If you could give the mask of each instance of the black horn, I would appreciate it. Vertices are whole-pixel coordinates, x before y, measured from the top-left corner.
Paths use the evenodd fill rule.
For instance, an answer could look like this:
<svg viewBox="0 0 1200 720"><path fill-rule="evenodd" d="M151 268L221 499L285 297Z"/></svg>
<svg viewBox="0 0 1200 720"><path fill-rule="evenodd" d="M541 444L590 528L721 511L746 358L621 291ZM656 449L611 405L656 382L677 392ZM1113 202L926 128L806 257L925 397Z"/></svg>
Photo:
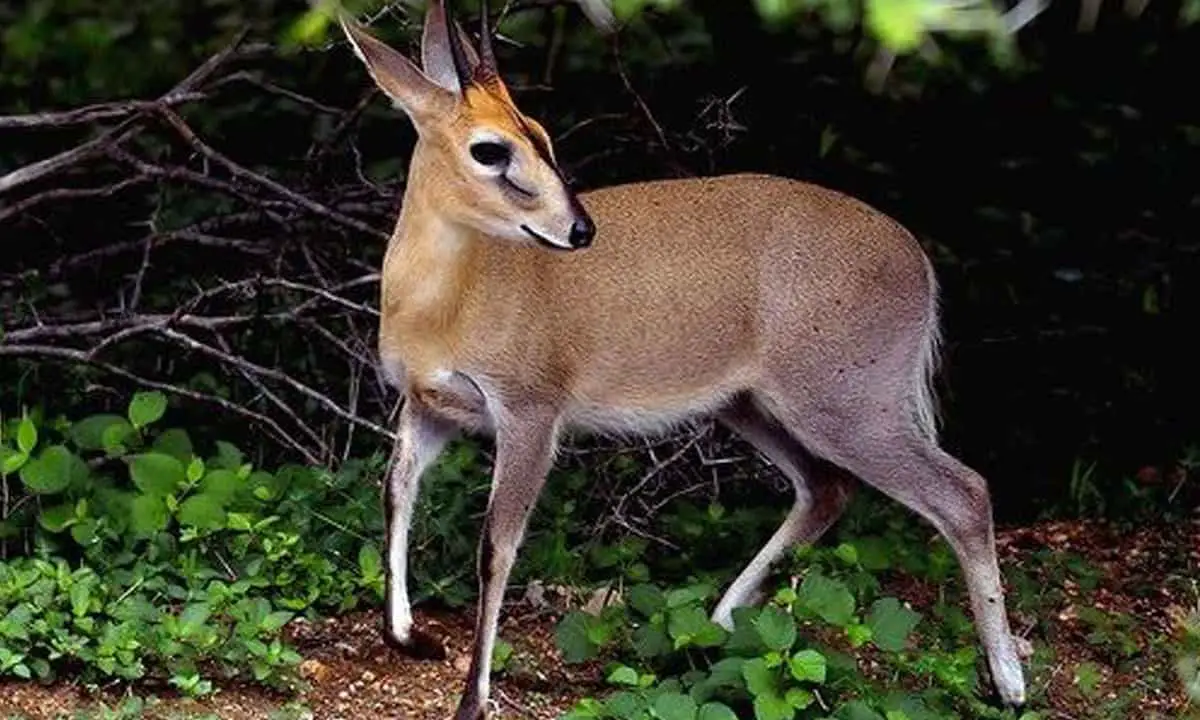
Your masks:
<svg viewBox="0 0 1200 720"><path fill-rule="evenodd" d="M480 38L479 42L480 54L480 63L478 69L479 79L484 80L491 80L499 77L497 65L492 42L492 38L489 20L489 10L487 0L481 0L480 9Z"/></svg>
<svg viewBox="0 0 1200 720"><path fill-rule="evenodd" d="M471 69L455 22L450 15L450 10L445 4L445 0L431 0L443 4L443 12L446 18L445 28L453 62L460 87L464 92L471 81Z"/></svg>

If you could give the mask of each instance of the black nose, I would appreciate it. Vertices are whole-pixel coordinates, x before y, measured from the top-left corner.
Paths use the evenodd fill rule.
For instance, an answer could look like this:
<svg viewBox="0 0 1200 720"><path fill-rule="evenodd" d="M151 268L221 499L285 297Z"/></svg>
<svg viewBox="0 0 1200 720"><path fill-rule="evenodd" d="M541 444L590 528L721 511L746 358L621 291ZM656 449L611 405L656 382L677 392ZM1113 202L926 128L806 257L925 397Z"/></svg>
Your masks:
<svg viewBox="0 0 1200 720"><path fill-rule="evenodd" d="M579 214L571 227L568 239L571 246L576 249L580 249L588 247L593 241L596 231L596 226L592 219L586 214Z"/></svg>

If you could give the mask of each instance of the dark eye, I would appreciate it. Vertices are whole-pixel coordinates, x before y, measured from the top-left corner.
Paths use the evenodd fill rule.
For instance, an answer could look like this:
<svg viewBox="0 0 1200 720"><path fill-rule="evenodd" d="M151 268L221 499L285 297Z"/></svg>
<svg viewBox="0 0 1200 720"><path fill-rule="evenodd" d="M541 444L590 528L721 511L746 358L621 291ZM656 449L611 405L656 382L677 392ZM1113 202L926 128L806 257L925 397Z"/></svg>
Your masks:
<svg viewBox="0 0 1200 720"><path fill-rule="evenodd" d="M486 166L496 167L508 164L511 158L511 151L509 147L503 144L495 142L479 142L470 146L470 155L478 162Z"/></svg>

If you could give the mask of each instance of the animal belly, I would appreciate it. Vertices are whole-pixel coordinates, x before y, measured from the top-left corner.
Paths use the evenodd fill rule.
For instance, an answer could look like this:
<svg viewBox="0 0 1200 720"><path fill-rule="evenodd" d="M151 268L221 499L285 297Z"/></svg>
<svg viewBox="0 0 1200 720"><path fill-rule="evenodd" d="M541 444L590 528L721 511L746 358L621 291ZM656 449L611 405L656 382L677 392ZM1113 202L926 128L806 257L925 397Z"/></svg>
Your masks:
<svg viewBox="0 0 1200 720"><path fill-rule="evenodd" d="M659 436L679 427L701 420L727 404L742 387L735 383L724 383L704 391L673 398L663 398L653 403L594 402L584 399L578 400L569 407L565 419L568 427L586 432L623 437L646 436Z"/></svg>

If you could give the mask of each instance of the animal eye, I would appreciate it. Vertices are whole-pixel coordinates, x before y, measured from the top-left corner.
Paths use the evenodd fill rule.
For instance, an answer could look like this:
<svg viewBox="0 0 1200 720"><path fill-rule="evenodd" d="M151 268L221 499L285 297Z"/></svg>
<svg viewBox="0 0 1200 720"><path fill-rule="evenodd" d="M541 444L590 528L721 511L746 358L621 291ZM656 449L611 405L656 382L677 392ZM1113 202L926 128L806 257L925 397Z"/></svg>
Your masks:
<svg viewBox="0 0 1200 720"><path fill-rule="evenodd" d="M470 148L470 154L476 161L486 166L498 166L505 165L511 160L511 151L509 147L501 143L485 141L473 144Z"/></svg>

